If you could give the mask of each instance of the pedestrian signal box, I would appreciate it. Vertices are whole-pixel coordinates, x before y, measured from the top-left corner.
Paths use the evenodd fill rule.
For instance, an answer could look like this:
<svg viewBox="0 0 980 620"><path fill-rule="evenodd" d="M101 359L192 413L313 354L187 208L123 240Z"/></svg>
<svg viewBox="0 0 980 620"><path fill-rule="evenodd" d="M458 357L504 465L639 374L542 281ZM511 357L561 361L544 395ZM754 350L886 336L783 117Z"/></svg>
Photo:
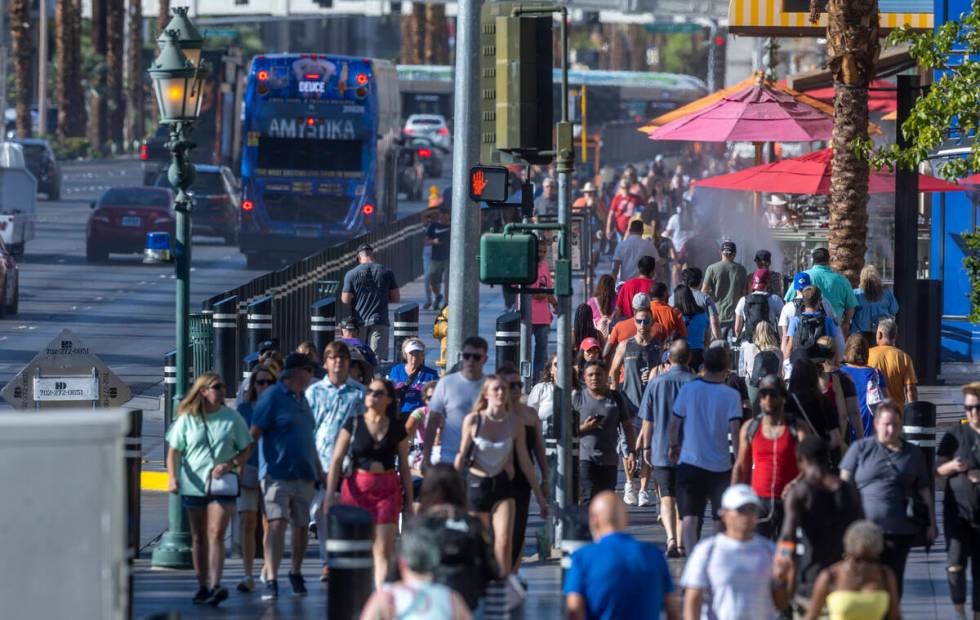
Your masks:
<svg viewBox="0 0 980 620"><path fill-rule="evenodd" d="M501 166L476 166L471 169L469 179L469 194L471 199L476 202L497 203L504 203L508 197L508 172L506 168Z"/></svg>
<svg viewBox="0 0 980 620"><path fill-rule="evenodd" d="M488 233L481 236L480 251L480 281L485 284L529 285L536 281L538 264L537 236L527 233Z"/></svg>

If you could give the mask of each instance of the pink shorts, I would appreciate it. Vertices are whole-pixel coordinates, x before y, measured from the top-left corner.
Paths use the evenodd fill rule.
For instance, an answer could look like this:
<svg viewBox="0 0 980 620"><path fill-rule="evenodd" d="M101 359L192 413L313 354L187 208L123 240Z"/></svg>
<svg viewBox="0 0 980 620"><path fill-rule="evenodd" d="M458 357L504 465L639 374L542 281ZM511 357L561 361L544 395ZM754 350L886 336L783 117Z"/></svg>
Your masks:
<svg viewBox="0 0 980 620"><path fill-rule="evenodd" d="M341 499L342 503L356 506L370 512L375 524L386 524L397 523L402 506L402 491L397 472L393 471L374 473L357 470L351 477L344 480L341 491Z"/></svg>

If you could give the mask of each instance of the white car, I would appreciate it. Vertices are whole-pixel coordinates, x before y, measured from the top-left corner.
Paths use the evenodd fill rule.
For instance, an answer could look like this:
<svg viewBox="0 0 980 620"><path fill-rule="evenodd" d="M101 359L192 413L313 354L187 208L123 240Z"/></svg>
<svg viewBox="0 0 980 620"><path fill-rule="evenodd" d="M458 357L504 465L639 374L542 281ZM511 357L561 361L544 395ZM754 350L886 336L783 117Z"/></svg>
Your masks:
<svg viewBox="0 0 980 620"><path fill-rule="evenodd" d="M413 114L407 120L403 130L403 134L408 137L420 137L429 139L436 146L449 150L451 147L451 139L449 129L445 118L441 115L419 114Z"/></svg>

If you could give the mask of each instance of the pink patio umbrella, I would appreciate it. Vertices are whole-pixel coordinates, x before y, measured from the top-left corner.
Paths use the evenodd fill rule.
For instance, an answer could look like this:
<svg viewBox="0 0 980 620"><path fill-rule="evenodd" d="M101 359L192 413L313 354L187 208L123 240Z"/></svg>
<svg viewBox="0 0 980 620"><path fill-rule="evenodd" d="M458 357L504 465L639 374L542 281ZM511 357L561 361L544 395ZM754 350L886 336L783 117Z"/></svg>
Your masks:
<svg viewBox="0 0 980 620"><path fill-rule="evenodd" d="M696 186L748 191L793 194L830 194L832 149L828 148L798 157L786 159L773 163L756 166L732 173L702 179L695 182ZM967 188L931 176L919 174L919 192L936 192L963 191ZM871 172L869 179L869 193L895 193L895 175L887 172Z"/></svg>
<svg viewBox="0 0 980 620"><path fill-rule="evenodd" d="M756 142L794 142L830 140L833 126L832 116L798 100L790 95L764 83L753 85L730 95L689 115L670 122L652 131L648 136L653 140L667 140L721 142L735 141Z"/></svg>

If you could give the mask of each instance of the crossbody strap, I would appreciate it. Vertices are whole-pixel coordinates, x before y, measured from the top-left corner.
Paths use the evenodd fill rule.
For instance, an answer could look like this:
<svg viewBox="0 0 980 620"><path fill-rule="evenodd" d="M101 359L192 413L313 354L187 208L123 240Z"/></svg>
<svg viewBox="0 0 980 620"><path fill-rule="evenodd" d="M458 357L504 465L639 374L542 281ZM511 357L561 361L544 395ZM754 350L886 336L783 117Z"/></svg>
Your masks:
<svg viewBox="0 0 980 620"><path fill-rule="evenodd" d="M807 414L805 409L795 393L790 393L799 410L802 416L809 427L810 432L812 432L814 436L820 436L817 432L815 427Z"/></svg>

